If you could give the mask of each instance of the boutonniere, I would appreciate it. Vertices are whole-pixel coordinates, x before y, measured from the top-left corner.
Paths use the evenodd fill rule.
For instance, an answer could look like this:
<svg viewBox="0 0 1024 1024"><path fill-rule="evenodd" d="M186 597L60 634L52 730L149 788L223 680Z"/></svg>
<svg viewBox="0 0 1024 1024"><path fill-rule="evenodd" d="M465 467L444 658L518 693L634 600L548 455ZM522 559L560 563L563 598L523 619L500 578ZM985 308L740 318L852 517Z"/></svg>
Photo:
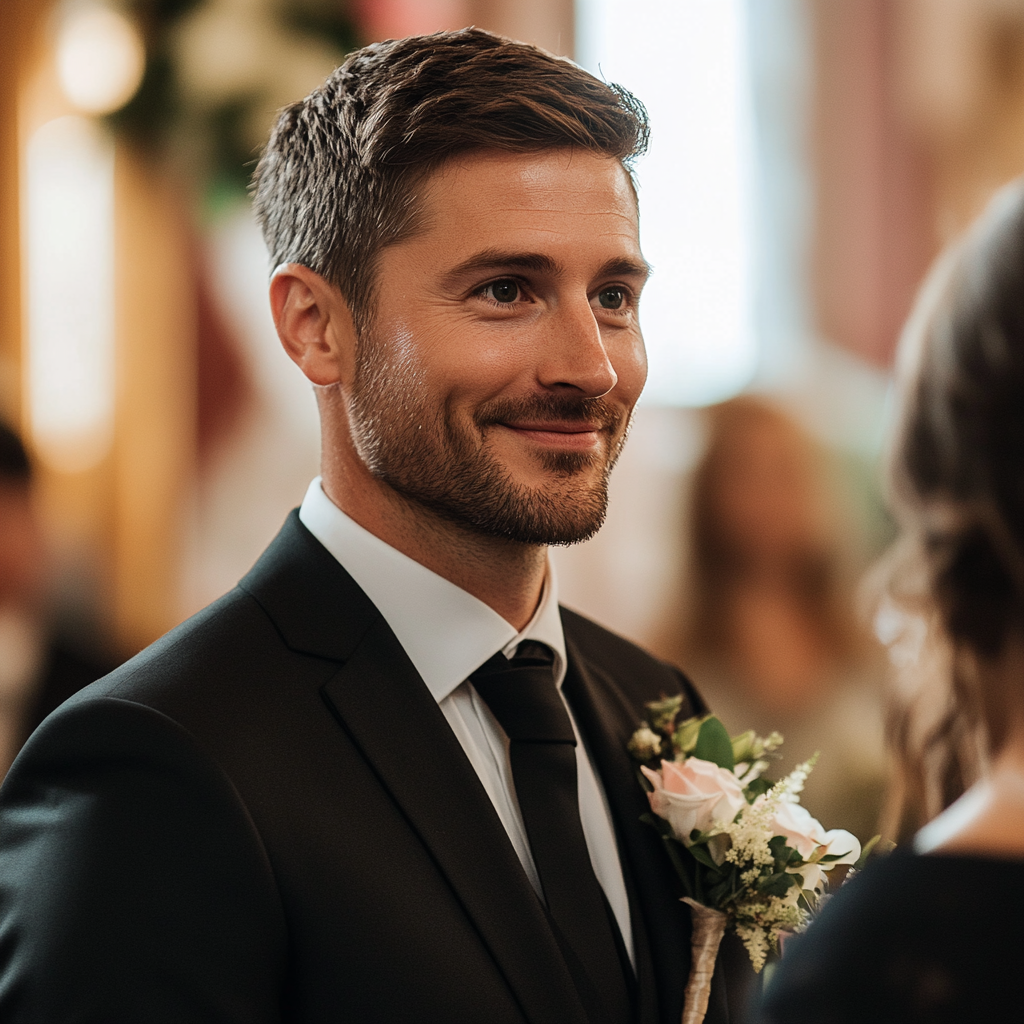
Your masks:
<svg viewBox="0 0 1024 1024"><path fill-rule="evenodd" d="M784 741L777 732L763 738L749 730L733 738L713 714L679 721L682 697L672 697L646 705L645 723L631 736L627 749L639 765L639 776L652 810L641 818L661 834L666 852L682 882L693 921L692 953L683 1024L700 1024L706 1012L717 949L727 929L741 938L756 973L763 968L770 950L778 950L779 934L803 929L826 893L828 873L840 865L859 866L878 838L862 848L856 837L841 828L827 831L799 804L799 795L818 755L799 765L782 780L772 783L764 775Z"/></svg>

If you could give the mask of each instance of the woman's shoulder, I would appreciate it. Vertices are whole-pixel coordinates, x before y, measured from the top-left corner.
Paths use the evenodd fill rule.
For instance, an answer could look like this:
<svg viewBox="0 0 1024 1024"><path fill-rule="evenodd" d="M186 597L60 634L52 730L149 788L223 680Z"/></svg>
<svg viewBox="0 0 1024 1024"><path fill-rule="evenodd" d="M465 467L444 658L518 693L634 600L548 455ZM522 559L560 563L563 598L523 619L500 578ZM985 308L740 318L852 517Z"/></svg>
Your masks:
<svg viewBox="0 0 1024 1024"><path fill-rule="evenodd" d="M982 851L993 857L1024 860L1024 765L1003 767L973 786L941 814L926 825L916 836L914 845L917 852L959 856L968 856Z"/></svg>
<svg viewBox="0 0 1024 1024"><path fill-rule="evenodd" d="M1001 879L1024 879L1024 858L1019 859L964 853L950 854L913 852L899 848L890 855L877 858L840 888L828 905L850 902L857 893L888 889L896 885L909 895L931 890L935 885L947 886L951 896L961 892L959 882L968 878L975 884L980 883L979 874L991 884L995 884Z"/></svg>
<svg viewBox="0 0 1024 1024"><path fill-rule="evenodd" d="M905 943L915 938L924 943L944 940L944 932L954 920L964 925L978 918L990 921L995 904L1015 915L1024 910L1024 861L969 855L921 855L901 851L875 861L840 888L831 898L806 935L835 940L838 949L873 935L872 945L877 951L896 942ZM935 932L932 925L942 921L943 931ZM1005 913L1001 919L1009 927Z"/></svg>
<svg viewBox="0 0 1024 1024"><path fill-rule="evenodd" d="M1019 990L1017 928L1024 905L1024 860L1007 860L974 856L925 856L900 852L871 864L837 892L805 934L794 938L765 992L758 1021L794 1024L804 1021L953 1021L979 1013L987 999L997 1006L1009 988Z"/></svg>

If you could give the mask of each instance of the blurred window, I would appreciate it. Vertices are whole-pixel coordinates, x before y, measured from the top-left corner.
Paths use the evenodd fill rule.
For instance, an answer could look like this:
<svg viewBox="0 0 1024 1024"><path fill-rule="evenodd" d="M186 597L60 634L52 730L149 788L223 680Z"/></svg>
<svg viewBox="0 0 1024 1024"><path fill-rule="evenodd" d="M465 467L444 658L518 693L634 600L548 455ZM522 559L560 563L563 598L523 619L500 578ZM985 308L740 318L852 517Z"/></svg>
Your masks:
<svg viewBox="0 0 1024 1024"><path fill-rule="evenodd" d="M749 384L757 367L758 352L753 323L752 251L754 246L751 186L754 139L745 0L577 0L577 60L602 79L624 85L639 97L650 113L652 136L650 151L638 164L642 250L655 269L643 297L642 319L651 372L643 400L652 405L704 405L727 398Z"/></svg>
<svg viewBox="0 0 1024 1024"><path fill-rule="evenodd" d="M114 393L114 165L112 141L94 122L75 114L45 122L30 138L27 154L28 315L29 325L28 380L31 430L37 450L52 467L69 472L91 468L107 453L112 437Z"/></svg>

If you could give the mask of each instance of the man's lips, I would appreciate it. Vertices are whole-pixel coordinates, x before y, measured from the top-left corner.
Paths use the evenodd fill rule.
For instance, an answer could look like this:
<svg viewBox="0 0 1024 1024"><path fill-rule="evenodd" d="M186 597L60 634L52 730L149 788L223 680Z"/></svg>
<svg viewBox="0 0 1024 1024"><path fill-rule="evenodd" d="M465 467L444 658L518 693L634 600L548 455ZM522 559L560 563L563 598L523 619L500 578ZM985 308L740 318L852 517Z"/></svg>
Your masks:
<svg viewBox="0 0 1024 1024"><path fill-rule="evenodd" d="M566 421L549 420L549 421L505 422L498 424L519 436L544 445L564 448L583 449L596 446L604 429L603 425L594 422Z"/></svg>

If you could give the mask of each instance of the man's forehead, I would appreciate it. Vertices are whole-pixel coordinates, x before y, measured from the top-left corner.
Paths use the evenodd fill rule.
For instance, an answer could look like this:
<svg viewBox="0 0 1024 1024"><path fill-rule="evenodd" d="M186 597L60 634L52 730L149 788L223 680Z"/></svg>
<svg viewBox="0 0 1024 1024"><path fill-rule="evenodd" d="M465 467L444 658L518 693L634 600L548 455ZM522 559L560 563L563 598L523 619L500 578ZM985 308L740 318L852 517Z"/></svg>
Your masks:
<svg viewBox="0 0 1024 1024"><path fill-rule="evenodd" d="M535 206L595 213L602 206L619 214L628 208L635 214L636 196L629 173L618 158L577 148L569 147L521 153L487 150L464 153L451 158L426 180L423 192L424 198L448 203L473 202L485 198L511 207L526 201Z"/></svg>
<svg viewBox="0 0 1024 1024"><path fill-rule="evenodd" d="M542 251L562 243L594 249L606 248L637 265L645 265L640 254L638 213L631 178L619 159L578 149L558 149L532 153L474 152L457 156L428 178L420 194L417 237L432 236L454 256L457 250L467 259L472 252L493 249L528 252ZM613 258L609 251L601 259Z"/></svg>

